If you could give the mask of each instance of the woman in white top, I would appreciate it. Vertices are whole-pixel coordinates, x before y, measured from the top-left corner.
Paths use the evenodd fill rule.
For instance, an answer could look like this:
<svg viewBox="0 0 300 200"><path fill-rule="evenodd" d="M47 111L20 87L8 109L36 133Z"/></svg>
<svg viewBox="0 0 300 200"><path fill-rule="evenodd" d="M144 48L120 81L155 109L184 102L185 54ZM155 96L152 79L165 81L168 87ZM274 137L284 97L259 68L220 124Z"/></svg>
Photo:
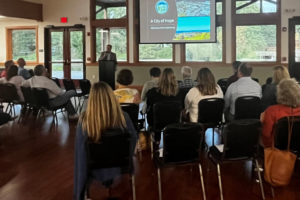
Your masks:
<svg viewBox="0 0 300 200"><path fill-rule="evenodd" d="M22 76L18 76L18 67L15 65L13 65L9 67L6 74L6 77L1 79L0 82L1 83L10 83L15 85L17 90L17 92L20 98L20 102L21 100L23 103L24 99L23 94L20 87L21 86L23 81L25 80Z"/></svg>
<svg viewBox="0 0 300 200"><path fill-rule="evenodd" d="M198 104L200 100L210 98L223 98L223 93L220 87L216 84L214 76L211 71L207 68L203 68L198 71L197 78L198 85L189 90L185 98L185 111L189 113L190 121L193 122L197 122L198 120Z"/></svg>

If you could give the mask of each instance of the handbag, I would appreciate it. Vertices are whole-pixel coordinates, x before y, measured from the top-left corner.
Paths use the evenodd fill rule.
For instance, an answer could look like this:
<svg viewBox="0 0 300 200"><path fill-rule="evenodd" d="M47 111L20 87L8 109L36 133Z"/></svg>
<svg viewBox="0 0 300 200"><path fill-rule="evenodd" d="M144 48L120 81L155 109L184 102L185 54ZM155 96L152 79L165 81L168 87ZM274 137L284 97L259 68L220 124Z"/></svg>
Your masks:
<svg viewBox="0 0 300 200"><path fill-rule="evenodd" d="M273 134L274 138L273 137L272 145L270 148L266 148L264 151L264 158L265 170L264 176L265 180L273 186L285 186L289 184L292 174L293 174L295 162L297 157L294 153L290 152L290 143L292 132L293 124L293 120L290 120L290 117L288 117L288 143L287 150L280 150L275 148L274 146L275 134Z"/></svg>

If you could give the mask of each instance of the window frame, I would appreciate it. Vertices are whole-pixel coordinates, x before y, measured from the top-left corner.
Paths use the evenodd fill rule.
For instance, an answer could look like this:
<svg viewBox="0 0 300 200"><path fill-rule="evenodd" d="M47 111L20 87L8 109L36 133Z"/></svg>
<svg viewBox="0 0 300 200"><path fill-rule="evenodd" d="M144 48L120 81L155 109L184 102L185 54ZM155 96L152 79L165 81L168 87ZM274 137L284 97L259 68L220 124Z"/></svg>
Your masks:
<svg viewBox="0 0 300 200"><path fill-rule="evenodd" d="M6 27L6 60L13 60L13 46L12 32L15 30L35 30L36 38L36 51L35 49L36 55L36 60L34 61L26 61L27 64L34 65L39 63L39 51L38 30L38 26L16 26L14 27Z"/></svg>
<svg viewBox="0 0 300 200"><path fill-rule="evenodd" d="M244 61L254 65L265 66L272 66L277 64L281 64L281 0L277 0L277 12L273 13L255 13L241 14L237 14L236 3L237 0L232 0L232 39L232 62L236 60L236 46L237 48L236 41L236 27L239 26L271 25L275 25L276 27L276 61ZM262 11L262 8L259 10Z"/></svg>
<svg viewBox="0 0 300 200"><path fill-rule="evenodd" d="M88 60L92 62L92 63L96 63L97 62L96 53L96 29L98 28L105 29L118 28L122 28L126 29L126 41L127 61L118 61L118 65L125 65L129 63L129 33L128 26L129 28L128 21L128 0L126 0L126 18L114 19L96 19L96 0L90 0L90 26L91 30L90 34L91 38L90 43L91 56Z"/></svg>
<svg viewBox="0 0 300 200"><path fill-rule="evenodd" d="M187 65L194 66L192 65L203 66L208 66L212 65L214 66L217 64L222 65L226 64L226 0L217 0L215 1L216 5L215 4L216 8L217 9L217 2L222 2L222 15L218 15L216 14L216 31L217 33L217 27L222 26L222 61L212 61L208 62L190 61L186 61L186 54L185 56L186 50L186 44L182 44L181 60L183 65ZM218 12L217 11L216 9L216 13Z"/></svg>

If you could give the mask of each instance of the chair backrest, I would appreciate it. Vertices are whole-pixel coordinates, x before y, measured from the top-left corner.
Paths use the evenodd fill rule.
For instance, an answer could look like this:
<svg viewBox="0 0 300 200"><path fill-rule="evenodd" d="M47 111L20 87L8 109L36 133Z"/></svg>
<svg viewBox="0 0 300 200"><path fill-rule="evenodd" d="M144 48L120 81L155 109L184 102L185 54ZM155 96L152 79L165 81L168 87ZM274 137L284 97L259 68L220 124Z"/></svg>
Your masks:
<svg viewBox="0 0 300 200"><path fill-rule="evenodd" d="M217 83L221 88L223 92L223 94L225 94L227 89L227 82L228 78L221 78L223 79L219 79L217 82Z"/></svg>
<svg viewBox="0 0 300 200"><path fill-rule="evenodd" d="M75 90L76 92L76 90L73 80L69 79L63 79L63 83L66 91L73 90Z"/></svg>
<svg viewBox="0 0 300 200"><path fill-rule="evenodd" d="M180 122L181 113L182 107L180 102L172 101L167 101L163 102L159 102L154 104L153 109L153 128L155 131L159 131L163 129L166 126L173 123L177 123Z"/></svg>
<svg viewBox="0 0 300 200"><path fill-rule="evenodd" d="M243 96L237 98L235 104L235 119L258 119L260 118L261 110L261 101L259 97L253 96Z"/></svg>
<svg viewBox="0 0 300 200"><path fill-rule="evenodd" d="M20 99L19 94L18 96L17 90L15 85L10 83L5 83L2 88L4 93L4 99L6 102L10 102L19 101Z"/></svg>
<svg viewBox="0 0 300 200"><path fill-rule="evenodd" d="M198 122L212 124L212 126L215 126L221 123L222 121L223 112L224 106L224 99L220 98L207 98L209 99L204 99L198 102Z"/></svg>
<svg viewBox="0 0 300 200"><path fill-rule="evenodd" d="M164 163L185 163L198 161L200 157L199 154L201 150L201 145L204 138L204 131L203 127L199 124L195 123L178 123L172 124L167 126L163 131L163 159Z"/></svg>
<svg viewBox="0 0 300 200"><path fill-rule="evenodd" d="M58 78L52 78L52 79L57 85L57 86L61 88L61 86Z"/></svg>
<svg viewBox="0 0 300 200"><path fill-rule="evenodd" d="M90 81L86 79L82 79L84 80L79 80L80 90L81 88L82 93L80 94L85 95L86 95L90 93L91 85Z"/></svg>
<svg viewBox="0 0 300 200"><path fill-rule="evenodd" d="M5 96L4 85L5 84L0 84L0 100L1 102L4 101Z"/></svg>
<svg viewBox="0 0 300 200"><path fill-rule="evenodd" d="M179 91L180 95L182 98L182 107L184 107L184 104L185 98L187 94L191 88L191 87L187 88L180 88Z"/></svg>
<svg viewBox="0 0 300 200"><path fill-rule="evenodd" d="M130 134L126 131L119 129L111 129L113 130L108 130L104 132L101 136L100 143L87 142L87 153L88 165L89 169L93 169L108 168L118 167L125 168L132 167L132 160L130 140Z"/></svg>
<svg viewBox="0 0 300 200"><path fill-rule="evenodd" d="M49 98L47 90L44 88L32 88L32 94L34 98L35 105L38 107L43 107L47 108L51 107L49 105Z"/></svg>
<svg viewBox="0 0 300 200"><path fill-rule="evenodd" d="M30 106L34 106L36 102L35 101L32 91L33 90L29 87L27 87L21 86L21 90L23 94L25 103L29 104Z"/></svg>
<svg viewBox="0 0 300 200"><path fill-rule="evenodd" d="M288 117L285 117L278 120L274 127L275 135L275 147L279 148L277 149L285 150L287 149L288 139ZM293 121L292 134L290 146L291 151L295 152L298 156L299 158L300 154L300 116L293 116L295 117L290 117L290 120Z"/></svg>
<svg viewBox="0 0 300 200"><path fill-rule="evenodd" d="M227 124L225 127L223 135L224 141L224 146L223 159L245 159L253 157L257 152L259 137L261 134L261 124L260 120L256 119L243 119L239 120L235 120Z"/></svg>
<svg viewBox="0 0 300 200"><path fill-rule="evenodd" d="M135 128L136 128L137 131L138 129L138 120L139 110L139 106L138 104L130 103L122 103L121 106L122 110L126 112L127 112L131 119L133 123Z"/></svg>

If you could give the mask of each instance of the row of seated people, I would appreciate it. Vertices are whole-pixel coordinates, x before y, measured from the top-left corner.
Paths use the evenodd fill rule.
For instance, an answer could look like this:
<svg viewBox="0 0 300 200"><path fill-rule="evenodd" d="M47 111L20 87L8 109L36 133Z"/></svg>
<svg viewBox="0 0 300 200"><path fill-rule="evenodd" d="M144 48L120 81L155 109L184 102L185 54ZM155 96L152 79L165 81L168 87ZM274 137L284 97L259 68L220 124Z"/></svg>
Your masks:
<svg viewBox="0 0 300 200"><path fill-rule="evenodd" d="M111 88L105 82L99 82L92 85L89 97L86 111L83 112L77 126L75 144L75 158L74 199L84 199L86 193L91 182L91 178L99 180L105 185L107 186L111 185L113 179L123 173L122 168L115 165L115 167L111 167L111 163L101 164L90 160L88 157L94 157L96 156L95 152L91 152L91 150L96 150L96 148L90 148L94 144L103 145L107 144L108 136L107 134L115 134L114 130L119 129L121 132L130 134L130 158L133 154L137 139L137 133L135 128L129 115L121 110L120 104ZM287 79L280 82L278 89L278 102L291 109L293 109L290 103L294 103L299 110L300 100L300 89L298 84L292 79ZM247 119L240 124L236 121L231 125L238 124L239 131L243 130L243 134L239 134L239 138L245 142L249 142L249 148L253 149L250 143L254 141L258 141L261 123L257 120ZM292 101L284 102L281 98L285 95L290 99L294 95L294 91L298 94L297 101ZM186 134L190 136L190 132L186 132L188 126L182 125L178 125L179 130L181 127L183 131L181 135ZM114 147L109 150L112 154L118 153L118 147ZM195 128L202 133L202 140L203 138L203 129L196 124ZM171 140L179 144L182 142L187 141L192 142L186 138L186 140ZM247 140L248 136L254 136L256 139ZM104 157L99 159L106 159L108 154L104 154L100 154ZM234 133L231 139L237 138L236 132ZM252 128L246 127L247 121L248 121ZM88 166L93 169L91 173L89 173ZM99 147L102 153L104 147ZM199 137L196 141L200 144L200 140ZM171 156L173 159L180 160L180 158L176 158ZM170 133L174 133L175 130L170 130ZM108 160L112 163L112 158ZM260 169L256 171L260 174ZM182 143L181 146L187 145ZM176 125L172 125L173 129ZM176 153L180 153L179 149ZM195 156L199 158L199 154ZM256 160L256 164L258 168L258 164ZM100 169L96 169L98 165ZM203 194L205 190L203 186ZM175 134L170 134L170 137Z"/></svg>
<svg viewBox="0 0 300 200"><path fill-rule="evenodd" d="M16 86L16 87L20 102L24 102L24 98L23 94L21 90L21 86L25 87L38 88L42 88L46 89L49 97L49 105L53 107L64 105L68 113L70 119L74 119L78 118L76 111L70 100L72 97L76 96L76 91L72 90L64 92L55 82L47 77L47 71L43 65L37 65L34 69L34 76L26 80L22 76L18 75L18 67L15 65L11 65L7 70L6 76L0 79L0 83L10 83Z"/></svg>
<svg viewBox="0 0 300 200"><path fill-rule="evenodd" d="M280 118L285 116L300 115L299 100L300 102L299 86L295 80L290 79L289 73L285 67L280 66L274 67L273 83L266 86L263 95L261 87L257 82L251 79L252 67L247 63L240 63L237 72L237 79L231 81L224 96L220 86L216 83L213 73L207 68L203 68L199 70L197 77L197 83L190 80L182 82L181 84L187 83L191 86L196 85L190 89L186 94L179 89L173 70L170 68L166 68L160 77L159 68L151 69L150 72L154 79L145 83L140 100L146 101L143 111L147 113L147 120L150 126L153 126L153 106L159 102L174 101L181 102L184 98L184 113L189 114L189 122L198 122L198 116L198 105L202 99L215 98L224 98L225 103L224 112L227 121L232 121L235 117L235 103L238 97L247 96L252 96L262 98L262 108L258 108L262 112L261 119L264 125L264 144L269 147L272 128L273 124ZM115 91L118 98L121 103L139 103L138 92L134 89L122 86L122 93L119 89ZM118 75L118 82L126 80L126 77L130 77L130 84L133 78L130 70L126 70L127 76L122 76L122 69ZM282 80L282 86L278 86ZM123 91L131 91L125 93ZM283 101L282 99L289 99ZM119 77L123 77L123 80Z"/></svg>

